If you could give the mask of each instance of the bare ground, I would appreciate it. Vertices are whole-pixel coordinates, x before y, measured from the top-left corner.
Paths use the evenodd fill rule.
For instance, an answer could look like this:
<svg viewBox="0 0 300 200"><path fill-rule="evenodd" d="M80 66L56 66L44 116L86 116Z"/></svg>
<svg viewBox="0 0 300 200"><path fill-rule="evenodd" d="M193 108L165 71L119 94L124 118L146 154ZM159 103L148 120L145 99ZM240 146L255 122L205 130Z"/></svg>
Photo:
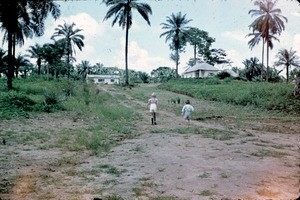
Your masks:
<svg viewBox="0 0 300 200"><path fill-rule="evenodd" d="M178 199L196 200L215 199L242 199L246 200L259 199L287 200L294 199L300 196L300 125L293 122L283 121L273 118L256 121L254 119L241 124L235 124L235 120L227 118L217 119L195 120L189 125L167 107L159 107L158 126L150 125L150 119L145 103L127 95L131 102L145 109L137 109L141 117L136 121L138 137L122 141L108 153L93 157L89 153L67 152L57 148L43 149L37 144L26 144L10 145L9 139L5 145L0 145L1 158L0 171L0 200L63 199L81 199L85 200L105 197L115 194L129 200L138 199ZM6 132L10 130L22 132L31 131L42 132L56 132L63 128L71 130L89 126L89 121L74 120L77 114L68 112L43 115L35 119L0 121L0 130ZM197 110L204 109L203 104L192 98L193 104ZM58 160L73 158L77 161L71 160L60 165ZM222 135L206 135L210 131L225 133ZM161 101L168 101L161 93L159 97ZM221 138L227 134L229 138ZM7 192L4 188L11 188Z"/></svg>

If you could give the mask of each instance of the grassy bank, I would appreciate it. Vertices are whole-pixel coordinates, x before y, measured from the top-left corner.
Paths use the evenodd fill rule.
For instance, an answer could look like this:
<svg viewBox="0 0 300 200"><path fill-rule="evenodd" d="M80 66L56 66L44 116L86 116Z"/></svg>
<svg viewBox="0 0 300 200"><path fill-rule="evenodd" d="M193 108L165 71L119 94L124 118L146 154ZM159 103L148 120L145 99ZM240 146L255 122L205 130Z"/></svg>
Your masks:
<svg viewBox="0 0 300 200"><path fill-rule="evenodd" d="M247 82L229 79L222 80L211 78L207 79L180 79L172 80L159 86L162 89L164 89L178 93L189 95L189 96L205 100L214 101L224 102L236 105L249 106L254 106L263 109L289 113L290 114L300 114L300 100L293 97L293 84L277 83L269 83L251 82Z"/></svg>
<svg viewBox="0 0 300 200"><path fill-rule="evenodd" d="M48 81L42 78L34 78L30 79L16 79L14 82L14 90L8 92L5 88L5 83L2 78L0 88L0 120L23 120L27 118L33 118L50 113L56 113L62 120L70 118L75 123L83 120L88 125L72 129L63 127L57 132L52 133L48 131L38 133L34 131L25 131L21 133L17 131L8 131L5 129L0 130L0 138L9 138L10 143L23 144L29 143L43 135L43 140L38 148L45 149L55 147L61 148L73 151L83 151L87 150L94 154L108 150L121 139L131 137L132 131L135 128L132 122L135 117L133 109L124 106L120 103L120 99L114 97L106 91L100 91L93 85L88 84L84 82L76 82L64 79L57 81ZM10 138L16 138L15 142ZM31 138L30 140L25 138Z"/></svg>

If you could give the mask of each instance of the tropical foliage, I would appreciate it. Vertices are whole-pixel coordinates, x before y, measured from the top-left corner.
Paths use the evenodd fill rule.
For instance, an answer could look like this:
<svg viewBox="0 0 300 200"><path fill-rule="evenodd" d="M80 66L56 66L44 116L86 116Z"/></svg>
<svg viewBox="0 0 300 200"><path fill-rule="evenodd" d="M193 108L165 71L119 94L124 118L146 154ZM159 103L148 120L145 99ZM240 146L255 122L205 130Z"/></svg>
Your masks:
<svg viewBox="0 0 300 200"><path fill-rule="evenodd" d="M160 37L165 36L166 36L165 42L166 40L166 42L171 40L170 49L175 51L175 53L171 55L171 59L175 61L176 65L176 77L178 77L178 72L179 58L180 60L179 54L183 49L186 43L187 39L187 30L190 28L186 25L191 21L193 20L189 19L186 19L186 14L182 15L180 11L179 13L176 14L172 13L170 17L169 15L165 23L161 23L163 29L166 29L167 31L161 34Z"/></svg>
<svg viewBox="0 0 300 200"><path fill-rule="evenodd" d="M168 67L158 67L158 68L151 71L151 78L153 82L166 82L173 78L176 78L176 74L175 70Z"/></svg>
<svg viewBox="0 0 300 200"><path fill-rule="evenodd" d="M37 71L38 75L42 74L41 73L41 68L43 56L43 48L38 44L33 45L35 46L30 46L28 50L26 51L31 55L27 55L31 58L36 59L36 64L38 68Z"/></svg>
<svg viewBox="0 0 300 200"><path fill-rule="evenodd" d="M74 29L75 25L75 23L70 24L64 23L64 25L58 25L58 27L54 29L56 30L51 38L51 39L60 38L58 41L64 44L64 49L66 53L67 57L66 63L67 61L68 67L67 72L68 78L70 77L71 65L70 66L71 57L73 57L73 53L76 54L76 52L74 46L78 46L76 47L81 51L84 46L83 39L84 41L84 36L78 33L83 30L81 29Z"/></svg>
<svg viewBox="0 0 300 200"><path fill-rule="evenodd" d="M262 64L260 63L259 62L258 58L254 57L252 57L252 58L244 60L243 63L245 67L244 70L244 74L247 80L251 81L255 79L257 80L261 80L263 79L263 75L265 75L265 70Z"/></svg>
<svg viewBox="0 0 300 200"><path fill-rule="evenodd" d="M142 17L147 21L148 25L150 25L149 14L152 14L152 10L150 6L147 4L138 2L138 0L103 0L108 7L109 5L109 9L107 12L105 18L104 16L104 20L106 20L114 16L113 23L112 21L112 25L113 27L116 22L118 22L120 27L125 30L125 81L125 85L128 86L129 84L128 63L128 45L129 29L131 28L132 24L132 10L135 9L139 12Z"/></svg>
<svg viewBox="0 0 300 200"><path fill-rule="evenodd" d="M249 26L250 29L252 29L252 33L247 36L254 36L248 43L251 49L252 47L259 43L261 37L263 42L263 46L262 50L264 53L264 46L266 43L267 47L267 74L266 79L268 82L269 74L269 49L273 49L273 39L279 40L274 35L279 34L285 29L284 21L287 22L287 18L281 15L281 9L275 7L277 1L271 0L257 0L253 5L258 6L258 10L253 9L248 12L253 17L257 17ZM261 57L265 57L263 52Z"/></svg>
<svg viewBox="0 0 300 200"><path fill-rule="evenodd" d="M43 35L45 27L45 23L44 22L49 13L56 19L60 16L60 11L58 5L52 0L42 0L38 1L34 0L12 0L8 1L0 1L0 28L4 33L4 38L8 45L8 55L7 81L7 85L8 89L12 89L13 85L12 84L14 75L15 67L15 48L16 44L22 45L24 42L24 37L31 37L34 35L39 36Z"/></svg>
<svg viewBox="0 0 300 200"><path fill-rule="evenodd" d="M275 62L275 66L280 66L284 65L286 68L286 79L287 83L289 82L289 78L290 76L289 72L291 69L291 67L295 67L300 68L300 62L299 58L296 54L296 51L294 51L291 49L289 50L285 49L281 49L276 56L278 60Z"/></svg>
<svg viewBox="0 0 300 200"><path fill-rule="evenodd" d="M209 36L207 32L194 27L190 27L186 32L187 36L187 41L189 44L193 46L193 53L194 55L191 64L191 66L195 65L197 61L197 54L199 54L202 58L204 61L203 56L204 58L206 54L207 55L213 42L215 42L215 39Z"/></svg>

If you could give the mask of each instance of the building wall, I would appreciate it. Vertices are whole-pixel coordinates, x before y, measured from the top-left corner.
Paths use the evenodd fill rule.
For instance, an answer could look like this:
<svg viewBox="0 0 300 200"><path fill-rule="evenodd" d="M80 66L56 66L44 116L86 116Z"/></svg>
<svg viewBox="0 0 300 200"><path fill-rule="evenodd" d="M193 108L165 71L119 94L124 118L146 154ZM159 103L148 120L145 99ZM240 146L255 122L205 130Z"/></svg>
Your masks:
<svg viewBox="0 0 300 200"><path fill-rule="evenodd" d="M119 79L115 78L94 78L93 81L94 79L94 83L99 84L119 84Z"/></svg>
<svg viewBox="0 0 300 200"><path fill-rule="evenodd" d="M196 73L194 72L189 72L184 74L184 78L196 78Z"/></svg>
<svg viewBox="0 0 300 200"><path fill-rule="evenodd" d="M217 74L218 74L219 71L209 70L205 71L201 71L201 76L202 78L207 77L213 76Z"/></svg>
<svg viewBox="0 0 300 200"><path fill-rule="evenodd" d="M200 71L195 71L186 73L184 74L184 78L203 78L212 76L217 74L220 71L208 70L198 70Z"/></svg>
<svg viewBox="0 0 300 200"><path fill-rule="evenodd" d="M111 75L113 76L105 75L88 75L87 77L87 81L89 80L96 84L119 84L120 82L120 78L119 76Z"/></svg>

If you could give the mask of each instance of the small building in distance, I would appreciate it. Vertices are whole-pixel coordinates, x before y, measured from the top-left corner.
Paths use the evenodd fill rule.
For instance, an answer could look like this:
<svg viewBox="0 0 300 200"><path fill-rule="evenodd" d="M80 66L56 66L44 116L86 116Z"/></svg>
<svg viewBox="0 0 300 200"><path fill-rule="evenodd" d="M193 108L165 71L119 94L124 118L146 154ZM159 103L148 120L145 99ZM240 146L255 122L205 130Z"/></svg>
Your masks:
<svg viewBox="0 0 300 200"><path fill-rule="evenodd" d="M222 70L220 70L213 66L207 63L198 63L193 66L190 67L184 71L183 76L185 78L202 78L214 76L220 72Z"/></svg>
<svg viewBox="0 0 300 200"><path fill-rule="evenodd" d="M118 75L98 75L88 74L86 78L88 82L89 81L93 81L93 83L98 84L119 84L120 82L121 77Z"/></svg>

